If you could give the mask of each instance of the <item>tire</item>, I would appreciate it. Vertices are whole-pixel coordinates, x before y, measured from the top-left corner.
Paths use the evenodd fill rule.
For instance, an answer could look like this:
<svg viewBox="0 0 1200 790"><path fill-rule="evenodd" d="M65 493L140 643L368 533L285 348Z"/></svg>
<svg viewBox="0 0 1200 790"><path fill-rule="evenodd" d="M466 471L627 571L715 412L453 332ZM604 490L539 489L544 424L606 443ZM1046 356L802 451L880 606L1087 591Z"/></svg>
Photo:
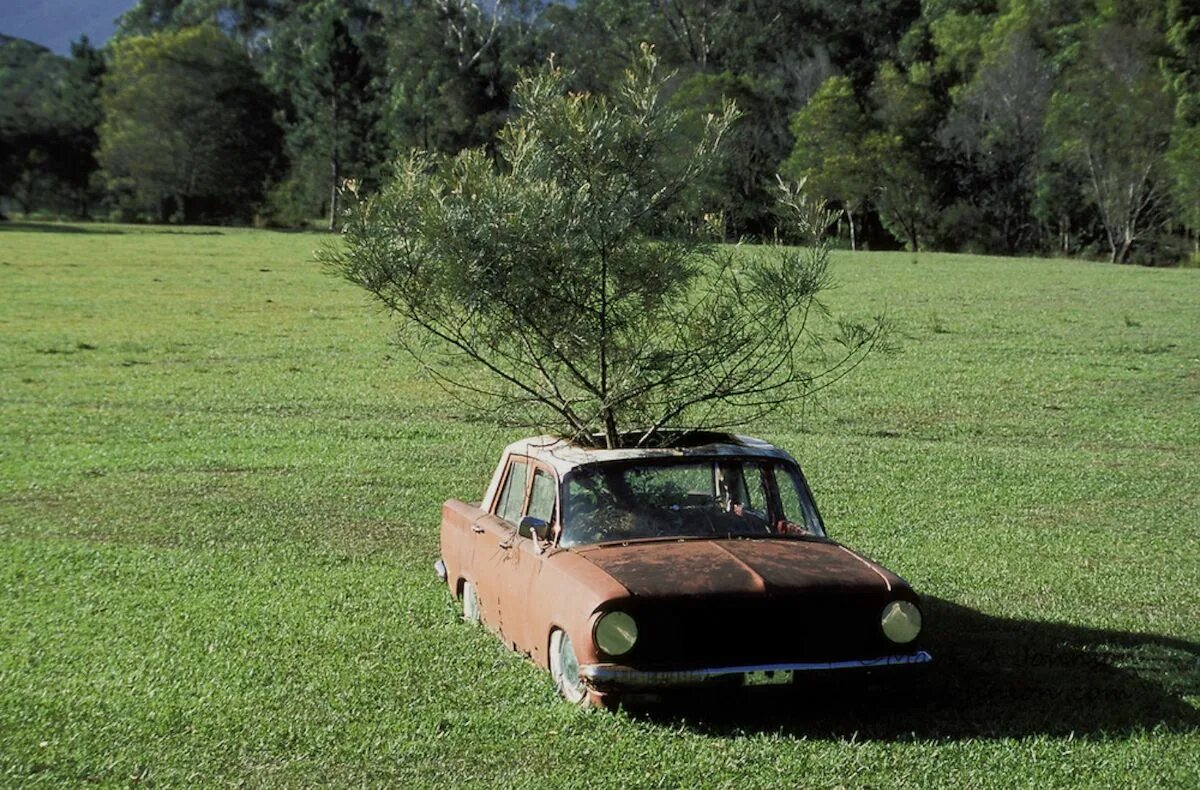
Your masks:
<svg viewBox="0 0 1200 790"><path fill-rule="evenodd" d="M464 581L461 595L464 621L473 624L479 624L481 620L480 610L478 596L476 589L473 583L469 581Z"/></svg>
<svg viewBox="0 0 1200 790"><path fill-rule="evenodd" d="M578 661L569 637L562 630L556 629L551 633L549 646L550 650L549 659L551 676L558 692L567 702L582 707L591 707L593 698L579 676Z"/></svg>

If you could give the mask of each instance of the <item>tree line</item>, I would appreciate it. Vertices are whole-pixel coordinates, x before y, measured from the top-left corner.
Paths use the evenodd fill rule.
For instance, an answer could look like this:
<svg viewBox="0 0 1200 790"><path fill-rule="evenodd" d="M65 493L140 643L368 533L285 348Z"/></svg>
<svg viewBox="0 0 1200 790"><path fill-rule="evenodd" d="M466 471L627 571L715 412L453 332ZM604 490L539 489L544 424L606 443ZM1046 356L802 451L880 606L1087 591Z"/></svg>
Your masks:
<svg viewBox="0 0 1200 790"><path fill-rule="evenodd" d="M847 246L1078 255L1161 264L1196 257L1200 235L1200 0L593 0L570 4L513 0L143 0L120 18L116 36L99 51L82 39L65 59L21 40L0 37L0 207L9 212L172 222L238 222L298 226L322 215L334 227L344 184L370 194L413 149L448 155L475 147L495 159L500 131L513 114L513 91L522 74L551 60L572 74L569 90L604 95L619 89L624 72L646 41L673 75L667 101L685 117L680 133L699 135L707 118L733 100L740 114L726 136L724 159L695 198L727 238L768 238L779 234L778 178L839 209L832 231Z"/></svg>

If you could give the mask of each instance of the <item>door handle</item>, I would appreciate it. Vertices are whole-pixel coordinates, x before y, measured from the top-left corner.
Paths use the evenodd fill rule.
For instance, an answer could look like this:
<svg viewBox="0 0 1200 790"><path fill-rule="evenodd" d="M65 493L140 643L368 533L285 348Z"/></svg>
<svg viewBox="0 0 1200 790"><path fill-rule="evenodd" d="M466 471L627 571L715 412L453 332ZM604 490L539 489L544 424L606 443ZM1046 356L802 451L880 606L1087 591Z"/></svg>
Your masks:
<svg viewBox="0 0 1200 790"><path fill-rule="evenodd" d="M513 544L513 540L511 536L510 536L499 543L499 548L507 550L511 548Z"/></svg>
<svg viewBox="0 0 1200 790"><path fill-rule="evenodd" d="M471 527L472 532L477 533L482 533L485 531L484 527L477 523L473 523Z"/></svg>

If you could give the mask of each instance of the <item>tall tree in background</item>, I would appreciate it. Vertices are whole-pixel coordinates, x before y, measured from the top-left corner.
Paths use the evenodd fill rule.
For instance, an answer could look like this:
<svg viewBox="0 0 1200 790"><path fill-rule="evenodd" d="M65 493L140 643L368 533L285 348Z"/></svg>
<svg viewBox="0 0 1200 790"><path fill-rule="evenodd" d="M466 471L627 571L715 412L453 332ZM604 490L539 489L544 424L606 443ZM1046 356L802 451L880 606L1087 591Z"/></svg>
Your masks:
<svg viewBox="0 0 1200 790"><path fill-rule="evenodd" d="M509 33L517 29L509 25L502 6L490 18L473 3L420 0L397 10L389 20L388 53L389 92L385 99L387 124L396 150L416 148L449 153L468 147L492 143L507 111L510 85L500 58Z"/></svg>
<svg viewBox="0 0 1200 790"><path fill-rule="evenodd" d="M272 102L243 49L218 30L208 25L171 32L121 39L113 47L112 64L102 96L105 117L100 129L99 159L114 190L128 194L139 209L157 211L160 219L192 221L204 218L249 218L259 200L279 154L280 133L272 118Z"/></svg>
<svg viewBox="0 0 1200 790"><path fill-rule="evenodd" d="M87 218L94 195L93 177L100 168L96 158L99 141L99 129L103 116L101 90L106 67L102 53L91 45L86 36L71 44L71 59L68 65L68 77L62 84L62 102L69 110L71 122L63 126L65 138L56 167L60 179L68 188L75 202L75 215Z"/></svg>
<svg viewBox="0 0 1200 790"><path fill-rule="evenodd" d="M46 186L53 128L59 123L54 98L45 91L45 86L55 84L62 69L61 60L42 47L20 40L11 40L0 43L0 94L5 98L0 104L0 194L16 201L24 213L29 213L36 206L41 188Z"/></svg>
<svg viewBox="0 0 1200 790"><path fill-rule="evenodd" d="M683 81L671 97L671 106L683 113L685 133L697 134L703 127L708 116L720 112L724 103L733 102L739 109L739 116L729 131L721 160L702 185L698 197L704 212L719 215L727 237L738 238L748 234L762 238L770 237L776 222L773 176L790 147L791 141L782 118L777 117L785 105L779 100L778 83L749 76L723 72L719 74L697 73Z"/></svg>
<svg viewBox="0 0 1200 790"><path fill-rule="evenodd" d="M198 23L203 20L195 19L184 19L188 15L184 9L188 0L139 0L136 4L117 19L116 38L122 38L152 35L163 31L172 30Z"/></svg>
<svg viewBox="0 0 1200 790"><path fill-rule="evenodd" d="M867 155L866 139L871 130L870 121L860 108L849 77L836 76L828 79L804 108L793 116L790 129L795 138L795 147L781 168L782 175L790 179L803 182L810 193L841 205L848 222L851 248L856 249L857 243L854 216L863 208L874 188L877 165Z"/></svg>
<svg viewBox="0 0 1200 790"><path fill-rule="evenodd" d="M450 154L481 145L494 156L520 72L551 54L572 74L572 91L613 93L640 41L649 41L676 75L665 93L693 131L728 98L741 107L721 167L703 183L696 207L722 220L728 238L769 237L778 229L773 196L776 173L804 179L807 190L843 205L852 243L892 244L883 231L908 246L1014 253L1053 250L1143 260L1180 258L1185 241L1200 247L1200 0L1007 0L1001 3L870 0L733 3L726 0L500 0L139 0L120 20L113 48L140 35L178 34L200 24L216 30L243 53L243 91L220 95L201 89L185 101L174 87L120 112L146 130L155 107L188 106L192 111L158 123L161 135L146 138L146 159L110 157L114 204L230 218L247 215L257 189L209 192L220 164L197 163L184 143L179 163L162 154L178 141L202 135L194 119L219 119L229 101L260 120L271 113L286 132L286 151L278 168L270 168L265 218L284 225L304 224L322 213L336 225L339 183L349 178L370 193L395 154L417 148ZM84 46L70 61L0 35L0 195L6 209L81 215L97 205L95 84L107 58ZM156 198L171 168L193 171L187 197ZM253 121L246 137L270 125Z"/></svg>
<svg viewBox="0 0 1200 790"><path fill-rule="evenodd" d="M1113 262L1126 262L1134 245L1161 226L1169 195L1169 183L1164 172L1164 158L1170 138L1172 108L1162 76L1152 55L1154 42L1148 32L1113 20L1094 29L1085 41L1081 57L1066 72L1052 98L1046 122L1046 132L1052 158L1082 172L1086 185L1086 196L1098 211Z"/></svg>
<svg viewBox="0 0 1200 790"><path fill-rule="evenodd" d="M572 76L574 89L595 93L606 93L620 79L627 64L638 56L640 42L655 42L650 0L579 0L572 5L554 3L547 6L541 17L546 27L544 34L547 49Z"/></svg>
<svg viewBox="0 0 1200 790"><path fill-rule="evenodd" d="M719 52L729 46L738 23L738 14L744 10L731 0L652 0L650 6L658 15L665 45L671 47L667 51L675 56L673 60L690 63L700 70L704 70L719 59Z"/></svg>
<svg viewBox="0 0 1200 790"><path fill-rule="evenodd" d="M1036 233L1033 210L1045 113L1053 85L1053 72L1027 32L1019 29L985 46L974 75L954 92L954 105L938 136L958 168L960 204L968 210L957 215L964 228L986 251L1008 253L1029 249L1034 243Z"/></svg>
<svg viewBox="0 0 1200 790"><path fill-rule="evenodd" d="M780 24L787 24L788 36L793 39L802 32L811 40L819 41L837 70L849 78L860 96L865 94L877 75L881 64L897 59L903 36L920 17L925 7L935 5L917 0L799 0L795 2L766 4L780 15ZM785 42L780 49L788 47Z"/></svg>
<svg viewBox="0 0 1200 790"><path fill-rule="evenodd" d="M344 180L370 178L381 154L377 152L379 109L373 72L362 42L362 32L366 26L359 17L358 36L350 27L356 21L345 4L326 0L306 3L287 17L275 30L270 80L277 91L290 100L292 115L288 120L288 146L293 158L293 179L298 168L320 168L325 174L323 181L330 230L337 226L339 191ZM371 13L360 4L356 7L361 14Z"/></svg>
<svg viewBox="0 0 1200 790"><path fill-rule="evenodd" d="M72 57L67 59L24 41L12 40L0 44L0 124L0 195L14 198L26 214L42 207L84 218L88 214L93 197L90 180L97 167L94 155L100 118L99 91L105 63L85 37L71 45Z"/></svg>
<svg viewBox="0 0 1200 790"><path fill-rule="evenodd" d="M269 38L274 25L291 13L295 4L289 0L140 0L117 19L117 37L145 36L160 32L173 31L204 24L213 25L228 33L250 51L256 50L262 38Z"/></svg>
<svg viewBox="0 0 1200 790"><path fill-rule="evenodd" d="M1175 98L1174 116L1167 159L1172 179L1172 197L1177 217L1192 236L1194 257L1200 258L1200 0L1169 0L1167 16L1167 40L1169 55L1163 59L1165 71Z"/></svg>
<svg viewBox="0 0 1200 790"><path fill-rule="evenodd" d="M937 167L936 129L940 121L939 108L931 90L929 69L922 64L914 64L908 72L890 63L883 66L871 90L875 111L875 129L864 139L864 149L875 170L872 200L886 229L915 253L932 242L943 204Z"/></svg>

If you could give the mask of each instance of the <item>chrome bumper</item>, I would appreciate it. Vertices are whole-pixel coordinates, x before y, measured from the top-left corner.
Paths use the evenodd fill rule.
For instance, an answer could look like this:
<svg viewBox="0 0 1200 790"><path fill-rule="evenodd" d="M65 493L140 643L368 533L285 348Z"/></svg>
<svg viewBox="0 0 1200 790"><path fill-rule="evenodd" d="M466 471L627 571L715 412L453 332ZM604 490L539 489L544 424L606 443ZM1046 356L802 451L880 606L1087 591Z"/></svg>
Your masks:
<svg viewBox="0 0 1200 790"><path fill-rule="evenodd" d="M442 583L447 583L448 573L447 568L443 560L440 559L435 562L434 567L436 574Z"/></svg>
<svg viewBox="0 0 1200 790"><path fill-rule="evenodd" d="M739 676L743 678L750 673L783 672L796 673L847 670L867 671L925 664L932 661L932 657L926 650L912 653L871 659L827 662L806 662L674 670L639 670L618 665L602 664L584 665L580 667L580 675L585 684L599 691L629 689L656 689L676 687L698 686L710 682Z"/></svg>

